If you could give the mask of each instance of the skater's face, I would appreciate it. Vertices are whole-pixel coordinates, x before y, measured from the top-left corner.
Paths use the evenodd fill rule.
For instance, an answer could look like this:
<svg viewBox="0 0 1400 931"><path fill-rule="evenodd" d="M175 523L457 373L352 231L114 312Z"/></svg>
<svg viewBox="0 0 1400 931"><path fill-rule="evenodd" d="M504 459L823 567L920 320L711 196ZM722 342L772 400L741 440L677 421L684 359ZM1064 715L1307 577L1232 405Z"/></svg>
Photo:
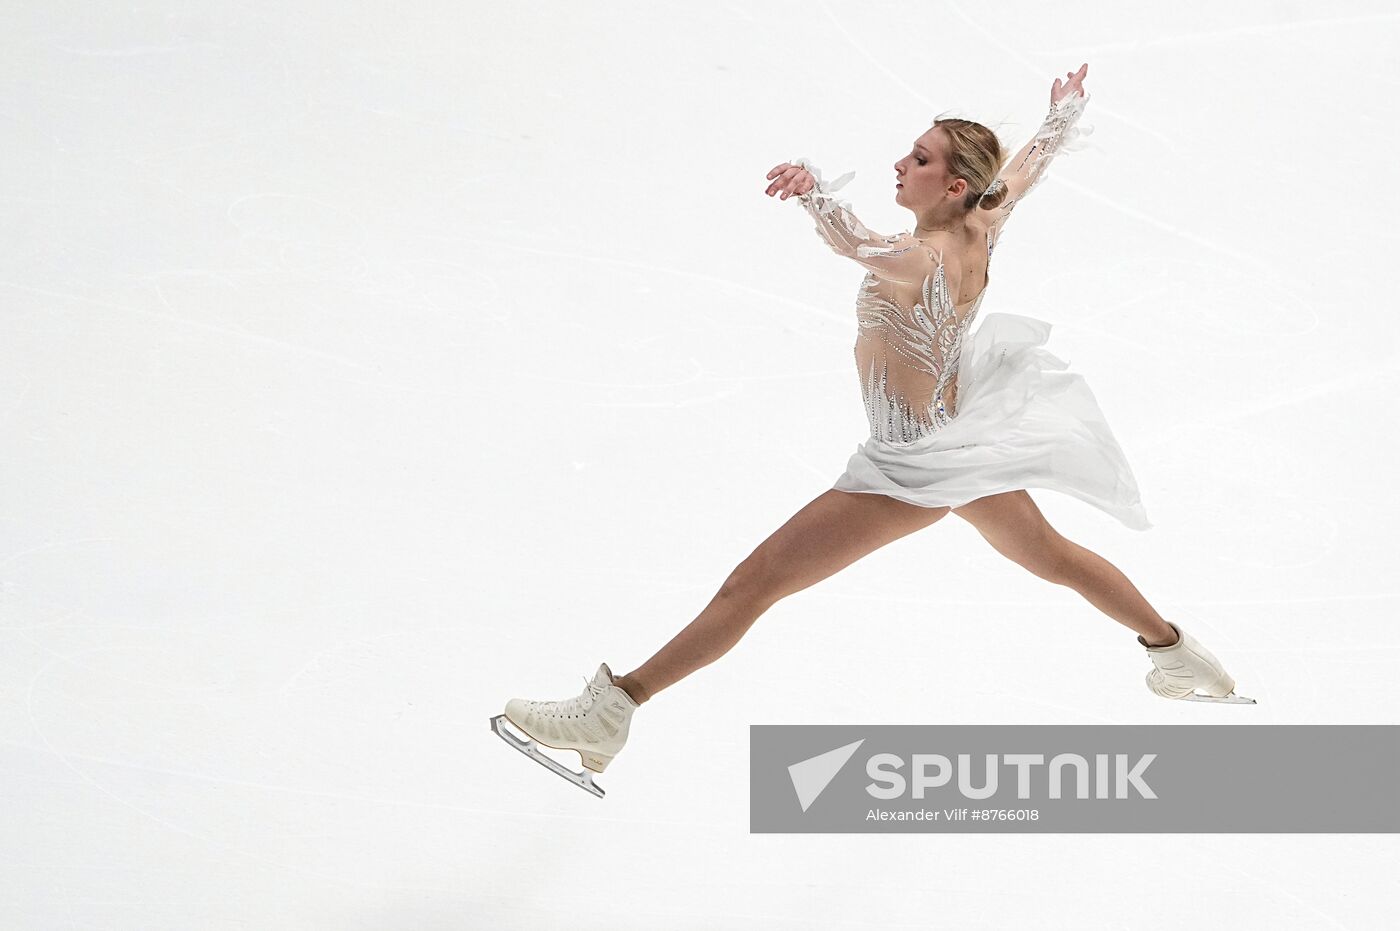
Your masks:
<svg viewBox="0 0 1400 931"><path fill-rule="evenodd" d="M896 182L901 184L896 189L896 202L915 211L932 207L941 207L946 202L956 202L966 195L967 183L965 179L951 177L947 172L945 160L946 141L941 131L935 127L930 129L915 141L908 155L895 163Z"/></svg>

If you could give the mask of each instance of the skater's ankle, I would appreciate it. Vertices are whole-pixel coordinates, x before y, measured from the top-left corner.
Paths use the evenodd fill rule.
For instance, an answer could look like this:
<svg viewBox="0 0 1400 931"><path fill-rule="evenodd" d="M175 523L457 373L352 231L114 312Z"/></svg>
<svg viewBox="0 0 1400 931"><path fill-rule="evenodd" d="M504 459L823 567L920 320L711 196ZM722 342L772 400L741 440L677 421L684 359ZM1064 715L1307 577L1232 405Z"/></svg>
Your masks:
<svg viewBox="0 0 1400 931"><path fill-rule="evenodd" d="M612 684L622 689L638 705L645 703L650 697L649 691L627 675L615 677Z"/></svg>
<svg viewBox="0 0 1400 931"><path fill-rule="evenodd" d="M1167 647L1175 645L1180 639L1178 632L1169 626L1167 633L1160 638L1148 639L1144 638L1144 642L1147 646L1155 648Z"/></svg>

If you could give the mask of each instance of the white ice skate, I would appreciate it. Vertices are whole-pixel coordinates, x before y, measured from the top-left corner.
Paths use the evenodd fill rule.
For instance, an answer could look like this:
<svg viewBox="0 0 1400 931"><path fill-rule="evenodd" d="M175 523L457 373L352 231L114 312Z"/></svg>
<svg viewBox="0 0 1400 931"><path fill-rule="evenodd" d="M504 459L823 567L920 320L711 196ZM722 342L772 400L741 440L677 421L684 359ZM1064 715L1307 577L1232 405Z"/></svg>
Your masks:
<svg viewBox="0 0 1400 931"><path fill-rule="evenodd" d="M1149 646L1140 635L1137 639L1147 650L1155 667L1145 675L1147 686L1153 693L1165 698L1228 703L1248 703L1257 704L1257 700L1234 694L1235 681L1224 669L1217 658L1170 620L1169 625L1177 632L1178 641L1168 646Z"/></svg>
<svg viewBox="0 0 1400 931"><path fill-rule="evenodd" d="M593 773L602 773L627 741L632 714L639 706L623 689L613 684L614 678L607 664L602 663L582 694L560 701L508 700L503 714L490 718L492 729L512 746L562 777L599 797L604 797L604 790L593 782ZM555 749L579 751L585 769L581 772L572 771L540 751L536 743ZM521 740L504 727L504 720L523 732L528 739Z"/></svg>

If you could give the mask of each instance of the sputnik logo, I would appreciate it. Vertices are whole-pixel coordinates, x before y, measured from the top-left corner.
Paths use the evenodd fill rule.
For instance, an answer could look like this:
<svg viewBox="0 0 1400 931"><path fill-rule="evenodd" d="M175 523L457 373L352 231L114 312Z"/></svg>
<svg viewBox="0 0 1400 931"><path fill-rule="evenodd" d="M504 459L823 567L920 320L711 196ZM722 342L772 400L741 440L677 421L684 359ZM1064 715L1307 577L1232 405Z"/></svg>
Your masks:
<svg viewBox="0 0 1400 931"><path fill-rule="evenodd" d="M803 813L815 801L864 742L863 738L857 741L791 765L787 769Z"/></svg>
<svg viewBox="0 0 1400 931"><path fill-rule="evenodd" d="M1159 797L1143 777L1147 768L1157 757L1156 753L1143 754L1134 762L1127 753L1093 755L1092 761L1077 753L1058 753L1046 764L1044 754L986 754L986 775L981 786L971 785L971 754L958 754L955 761L941 754L916 753L912 758L912 772L908 777L899 771L907 761L895 753L878 753L867 759L867 774L877 781L865 787L871 797L886 800L902 797L911 792L914 799L925 799L926 789L955 785L964 798L985 800L998 792L998 768L1003 765L1016 767L1016 790L1018 799L1030 798L1033 767L1044 767L1048 799L1062 798L1061 773L1068 768L1074 775L1074 798L1127 799L1134 790L1139 798L1154 799ZM865 738L790 765L787 771L804 814L824 791L864 742ZM1090 768L1095 772L1094 793L1091 797Z"/></svg>

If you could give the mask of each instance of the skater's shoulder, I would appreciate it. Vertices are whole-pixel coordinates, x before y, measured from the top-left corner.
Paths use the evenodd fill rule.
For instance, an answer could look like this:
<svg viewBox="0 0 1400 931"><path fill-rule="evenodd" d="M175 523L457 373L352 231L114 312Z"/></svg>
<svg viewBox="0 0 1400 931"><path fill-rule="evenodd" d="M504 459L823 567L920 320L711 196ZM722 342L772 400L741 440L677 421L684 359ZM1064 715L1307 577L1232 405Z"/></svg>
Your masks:
<svg viewBox="0 0 1400 931"><path fill-rule="evenodd" d="M919 235L925 245L934 255L933 267L929 270L931 275L937 274L940 268L951 299L956 306L961 306L969 295L963 294L965 278L971 291L979 291L986 285L986 265L985 248L986 226L970 224L966 231L936 231Z"/></svg>

